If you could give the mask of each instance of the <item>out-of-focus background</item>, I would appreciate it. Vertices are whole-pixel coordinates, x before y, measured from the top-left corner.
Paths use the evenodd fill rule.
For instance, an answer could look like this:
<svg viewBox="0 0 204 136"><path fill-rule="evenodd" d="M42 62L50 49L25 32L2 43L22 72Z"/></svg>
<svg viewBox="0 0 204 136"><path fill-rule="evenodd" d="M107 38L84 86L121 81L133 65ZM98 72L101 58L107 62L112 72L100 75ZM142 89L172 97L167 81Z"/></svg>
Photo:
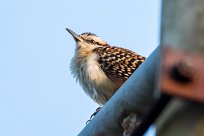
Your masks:
<svg viewBox="0 0 204 136"><path fill-rule="evenodd" d="M66 26L79 34L85 32L91 32L96 34L110 44L130 49L147 57L157 47L159 43L160 7L160 0L155 0L151 1L147 0L140 1L126 0L127 1L109 0L98 1L90 0L82 1L76 0L72 1L66 0L61 0L57 1L51 0L0 0L0 15L1 19L0 24L0 136L71 136L77 135L84 126L86 122L98 106L84 93L82 89L72 76L69 69L70 61L74 53L75 47L75 43L73 39L65 30ZM149 135L154 134L151 131Z"/></svg>

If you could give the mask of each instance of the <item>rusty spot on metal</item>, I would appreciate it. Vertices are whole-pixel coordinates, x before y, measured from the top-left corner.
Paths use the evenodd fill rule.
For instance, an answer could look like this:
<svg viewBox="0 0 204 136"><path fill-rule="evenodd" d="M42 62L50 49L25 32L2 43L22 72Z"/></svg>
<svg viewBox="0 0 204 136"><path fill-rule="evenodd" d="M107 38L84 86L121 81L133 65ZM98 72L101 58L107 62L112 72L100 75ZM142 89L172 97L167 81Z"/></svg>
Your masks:
<svg viewBox="0 0 204 136"><path fill-rule="evenodd" d="M200 102L204 102L204 86L203 88L204 82L204 56L187 52L184 52L180 50L166 46L167 47L162 47L163 56L162 57L162 63L161 61L162 66L160 80L160 84L161 90L165 93L173 95L182 97L196 101Z"/></svg>

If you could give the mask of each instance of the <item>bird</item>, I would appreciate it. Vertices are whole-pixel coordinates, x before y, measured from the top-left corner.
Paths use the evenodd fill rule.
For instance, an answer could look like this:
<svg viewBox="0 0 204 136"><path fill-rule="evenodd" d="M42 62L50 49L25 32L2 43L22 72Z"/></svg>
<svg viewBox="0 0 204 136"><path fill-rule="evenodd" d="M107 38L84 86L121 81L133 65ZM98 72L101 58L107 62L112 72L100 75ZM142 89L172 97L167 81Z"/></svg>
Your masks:
<svg viewBox="0 0 204 136"><path fill-rule="evenodd" d="M145 57L134 52L128 49L122 48L123 47L112 46L94 34L89 32L86 32L79 35L67 27L66 29L71 35L74 39L76 43L75 52L70 65L71 72L73 76L79 83L83 89L86 94L95 102L101 106L104 106L106 103L122 85L133 73L145 60Z"/></svg>

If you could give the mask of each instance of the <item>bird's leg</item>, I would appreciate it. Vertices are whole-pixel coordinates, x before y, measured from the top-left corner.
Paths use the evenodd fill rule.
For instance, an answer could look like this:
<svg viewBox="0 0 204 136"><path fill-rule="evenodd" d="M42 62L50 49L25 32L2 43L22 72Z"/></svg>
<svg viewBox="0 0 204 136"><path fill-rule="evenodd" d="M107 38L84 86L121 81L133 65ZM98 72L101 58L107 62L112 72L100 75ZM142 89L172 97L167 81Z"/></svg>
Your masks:
<svg viewBox="0 0 204 136"><path fill-rule="evenodd" d="M94 113L92 114L90 118L86 123L87 124L91 121L94 116L99 112L102 107L98 107Z"/></svg>

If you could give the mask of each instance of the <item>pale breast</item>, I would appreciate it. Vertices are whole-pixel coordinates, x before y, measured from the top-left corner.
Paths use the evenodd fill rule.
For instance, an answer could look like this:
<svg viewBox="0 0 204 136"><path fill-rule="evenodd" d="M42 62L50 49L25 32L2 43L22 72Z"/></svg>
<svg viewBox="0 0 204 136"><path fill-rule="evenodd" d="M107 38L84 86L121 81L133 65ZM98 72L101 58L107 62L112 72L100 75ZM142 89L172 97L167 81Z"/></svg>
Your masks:
<svg viewBox="0 0 204 136"><path fill-rule="evenodd" d="M79 82L86 94L88 94L94 101L100 105L103 105L108 101L118 88L106 75L99 65L97 59L98 59L98 55L95 53L94 53L87 55L88 56L82 58L76 54L72 60L71 65L71 70L74 76Z"/></svg>

